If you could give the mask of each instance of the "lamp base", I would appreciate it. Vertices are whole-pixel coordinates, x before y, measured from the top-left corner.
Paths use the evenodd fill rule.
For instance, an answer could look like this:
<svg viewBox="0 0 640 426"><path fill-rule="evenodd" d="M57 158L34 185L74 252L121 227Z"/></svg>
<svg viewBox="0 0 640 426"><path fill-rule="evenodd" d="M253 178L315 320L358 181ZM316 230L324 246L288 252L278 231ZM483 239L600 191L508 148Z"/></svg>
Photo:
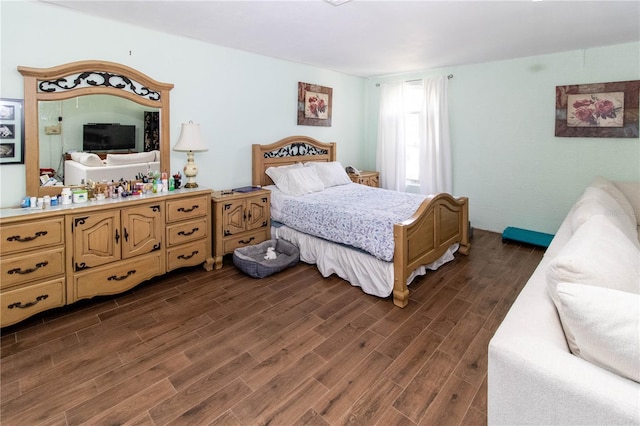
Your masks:
<svg viewBox="0 0 640 426"><path fill-rule="evenodd" d="M184 188L197 188L198 186L198 184L194 182L192 183L186 183L184 186Z"/></svg>

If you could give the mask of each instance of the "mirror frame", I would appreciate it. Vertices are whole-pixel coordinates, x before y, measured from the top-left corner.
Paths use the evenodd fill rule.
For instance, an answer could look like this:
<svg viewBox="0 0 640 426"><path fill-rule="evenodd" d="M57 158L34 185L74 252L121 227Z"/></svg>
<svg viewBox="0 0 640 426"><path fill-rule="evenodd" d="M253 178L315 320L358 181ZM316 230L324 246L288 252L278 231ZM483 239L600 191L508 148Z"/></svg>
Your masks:
<svg viewBox="0 0 640 426"><path fill-rule="evenodd" d="M139 71L124 65L107 61L89 60L69 63L49 68L36 68L19 66L18 70L24 77L25 159L26 191L29 196L57 195L62 187L42 187L40 182L39 159L39 118L38 105L39 101L63 100L93 94L104 94L122 97L143 105L160 109L160 171L170 174L170 99L169 94L174 84L159 82Z"/></svg>

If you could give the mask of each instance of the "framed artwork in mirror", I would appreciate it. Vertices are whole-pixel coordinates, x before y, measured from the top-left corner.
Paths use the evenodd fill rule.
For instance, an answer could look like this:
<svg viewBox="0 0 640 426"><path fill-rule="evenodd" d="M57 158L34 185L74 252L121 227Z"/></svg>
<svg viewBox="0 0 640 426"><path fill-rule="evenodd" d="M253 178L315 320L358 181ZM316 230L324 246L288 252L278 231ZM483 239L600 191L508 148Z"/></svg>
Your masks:
<svg viewBox="0 0 640 426"><path fill-rule="evenodd" d="M322 86L303 82L298 82L298 97L297 120L297 125L323 126L330 127L332 118L332 88Z"/></svg>
<svg viewBox="0 0 640 426"><path fill-rule="evenodd" d="M18 99L0 98L0 164L24 164L24 122L23 99Z"/></svg>
<svg viewBox="0 0 640 426"><path fill-rule="evenodd" d="M556 87L556 103L555 136L564 137L632 138L639 138L639 112L640 80L559 86Z"/></svg>

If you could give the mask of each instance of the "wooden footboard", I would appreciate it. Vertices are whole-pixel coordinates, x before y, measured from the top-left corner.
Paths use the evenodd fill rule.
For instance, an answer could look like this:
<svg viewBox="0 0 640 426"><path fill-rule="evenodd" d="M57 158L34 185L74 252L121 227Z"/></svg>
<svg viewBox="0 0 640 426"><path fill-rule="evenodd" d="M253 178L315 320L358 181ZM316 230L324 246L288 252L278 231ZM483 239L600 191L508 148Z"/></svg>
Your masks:
<svg viewBox="0 0 640 426"><path fill-rule="evenodd" d="M452 244L460 243L459 252L466 255L470 247L468 231L468 197L456 198L448 194L441 193L423 202L413 216L405 221L394 225L394 278L393 303L399 307L404 307L408 304L409 293L407 285L407 280L410 274L421 265L428 264L437 260L447 251Z"/></svg>

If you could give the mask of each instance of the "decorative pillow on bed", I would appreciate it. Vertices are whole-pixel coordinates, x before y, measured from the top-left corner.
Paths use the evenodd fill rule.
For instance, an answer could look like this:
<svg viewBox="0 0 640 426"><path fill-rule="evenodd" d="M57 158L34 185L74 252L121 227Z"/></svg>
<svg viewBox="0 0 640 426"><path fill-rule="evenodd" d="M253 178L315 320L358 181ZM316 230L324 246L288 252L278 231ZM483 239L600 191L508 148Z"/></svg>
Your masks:
<svg viewBox="0 0 640 426"><path fill-rule="evenodd" d="M560 312L561 307L557 287L560 282L577 283L622 291L635 294L640 294L640 252L621 231L603 216L597 215L591 218L578 229L554 259L550 263L546 275L548 292ZM568 344L573 354L579 354L580 350L570 328L566 326L560 317Z"/></svg>
<svg viewBox="0 0 640 426"><path fill-rule="evenodd" d="M336 161L337 162L309 162L304 165L307 167L314 167L325 188L352 183L352 181L346 173L341 163Z"/></svg>
<svg viewBox="0 0 640 426"><path fill-rule="evenodd" d="M571 330L579 350L579 357L632 380L640 383L640 296L620 291L573 283L559 283L557 290L560 302L558 311L564 325Z"/></svg>
<svg viewBox="0 0 640 426"><path fill-rule="evenodd" d="M276 185L284 194L295 196L299 196L315 192L321 191L325 188L323 184L314 168L308 167L301 167L297 168L291 168L281 175Z"/></svg>
<svg viewBox="0 0 640 426"><path fill-rule="evenodd" d="M93 167L100 167L105 166L103 162L97 154L85 152L72 152L71 155L71 159L86 166Z"/></svg>
<svg viewBox="0 0 640 426"><path fill-rule="evenodd" d="M632 225L623 209L613 197L606 191L597 187L588 187L580 198L576 203L576 208L573 213L571 219L572 229L575 234L576 230L592 217L596 215L600 215L605 217L625 234L636 247L640 248L640 241L638 241L638 232L635 224Z"/></svg>
<svg viewBox="0 0 640 426"><path fill-rule="evenodd" d="M296 163L294 164L267 168L265 172L272 180L276 185L282 176L289 170L297 168L302 168L304 164L300 163Z"/></svg>
<svg viewBox="0 0 640 426"><path fill-rule="evenodd" d="M152 151L148 152L144 152L125 154L107 154L106 163L107 166L118 165L122 165L154 162L156 154Z"/></svg>

